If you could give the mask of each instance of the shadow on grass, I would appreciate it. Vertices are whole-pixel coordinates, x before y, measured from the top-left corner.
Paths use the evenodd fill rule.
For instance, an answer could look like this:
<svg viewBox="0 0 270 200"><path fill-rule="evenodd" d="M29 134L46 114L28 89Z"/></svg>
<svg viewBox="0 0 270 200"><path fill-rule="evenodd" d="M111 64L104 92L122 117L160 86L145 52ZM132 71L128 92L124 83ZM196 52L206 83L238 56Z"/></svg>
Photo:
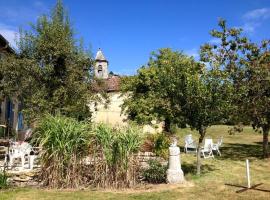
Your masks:
<svg viewBox="0 0 270 200"><path fill-rule="evenodd" d="M214 157L221 160L236 160L255 159L262 159L262 149L261 145L257 144L249 144L231 143L226 143L225 146L221 147L221 151L222 157L216 156Z"/></svg>
<svg viewBox="0 0 270 200"><path fill-rule="evenodd" d="M182 163L181 167L185 175L188 175L189 174L193 176L196 175L197 172L196 163L189 163L183 162L185 163ZM213 165L203 164L201 166L201 174L205 174L211 171L214 171L215 169Z"/></svg>

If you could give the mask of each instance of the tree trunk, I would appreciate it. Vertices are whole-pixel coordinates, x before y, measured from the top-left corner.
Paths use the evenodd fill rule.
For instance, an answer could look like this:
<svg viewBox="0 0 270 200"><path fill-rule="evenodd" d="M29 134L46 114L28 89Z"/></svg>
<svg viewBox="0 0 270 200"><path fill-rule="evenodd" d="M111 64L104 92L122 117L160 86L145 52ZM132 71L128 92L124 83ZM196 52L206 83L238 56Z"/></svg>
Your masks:
<svg viewBox="0 0 270 200"><path fill-rule="evenodd" d="M269 156L269 152L268 139L269 131L270 127L266 126L264 127L263 128L263 158L268 158Z"/></svg>
<svg viewBox="0 0 270 200"><path fill-rule="evenodd" d="M201 173L201 149L203 140L205 136L206 131L206 127L202 126L199 130L199 134L200 134L198 145L197 152L197 175L200 175Z"/></svg>

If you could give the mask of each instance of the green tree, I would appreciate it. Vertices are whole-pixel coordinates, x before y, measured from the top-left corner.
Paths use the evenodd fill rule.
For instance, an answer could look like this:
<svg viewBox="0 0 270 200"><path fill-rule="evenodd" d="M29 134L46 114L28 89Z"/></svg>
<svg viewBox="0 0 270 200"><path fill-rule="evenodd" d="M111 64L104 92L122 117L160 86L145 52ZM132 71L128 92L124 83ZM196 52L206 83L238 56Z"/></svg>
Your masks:
<svg viewBox="0 0 270 200"><path fill-rule="evenodd" d="M139 122L148 122L153 119L165 120L165 128L168 132L171 123L180 126L184 126L187 124L192 128L197 130L200 135L198 146L197 163L197 171L200 175L200 151L207 127L227 119L227 113L230 107L231 84L226 78L226 73L216 68L206 69L204 65L185 55L179 52L175 52L169 49L161 49L151 57L147 67L143 67L138 71L138 75L132 77L124 81L123 89L128 96L123 105L131 118Z"/></svg>
<svg viewBox="0 0 270 200"><path fill-rule="evenodd" d="M31 120L45 113L49 113L53 114L59 112L65 115L79 119L84 119L90 116L89 109L87 105L91 97L91 76L90 76L92 60L88 52L83 48L83 44L75 39L74 31L70 23L69 16L64 8L61 0L58 0L55 6L49 15L44 15L38 18L37 23L31 25L31 29L26 31L21 30L18 42L18 56L10 56L2 61L0 66L3 73L0 87L4 88L3 96L15 96L23 102L25 116Z"/></svg>
<svg viewBox="0 0 270 200"><path fill-rule="evenodd" d="M270 45L270 41L263 41L262 44L249 44L250 53L247 55L248 59L246 63L247 67L246 77L242 83L245 84L246 90L245 95L243 99L243 106L245 110L244 114L248 116L252 124L255 129L262 129L263 135L263 157L268 158L270 154L269 150L268 139L270 127L270 53L269 49Z"/></svg>
<svg viewBox="0 0 270 200"><path fill-rule="evenodd" d="M221 41L217 44L206 44L201 47L201 60L219 68L226 72L229 76L229 80L233 83L234 95L231 97L232 99L234 109L231 110L231 117L237 122L241 121L245 123L251 122L254 128L263 130L263 157L269 157L268 137L270 126L270 113L269 108L270 98L269 94L270 88L269 69L269 40L262 41L261 44L252 43L247 37L243 36L241 29L235 28L228 28L225 20L220 19L219 24L220 30L212 30L211 35Z"/></svg>
<svg viewBox="0 0 270 200"><path fill-rule="evenodd" d="M195 71L201 67L194 59L187 56L180 52L165 48L153 53L147 65L139 69L136 76L124 78L122 81L122 90L128 98L125 99L123 106L123 110L127 111L129 118L136 121L141 124L146 123L150 123L151 120L165 121L165 130L169 132L172 124L182 126L186 124L182 112L182 105L184 100L184 92L187 76L187 74Z"/></svg>
<svg viewBox="0 0 270 200"><path fill-rule="evenodd" d="M232 94L232 90L231 83L226 79L227 75L222 71L216 68L211 69L205 70L200 74L189 74L187 78L187 82L184 95L185 97L185 104L181 107L183 107L183 114L186 120L186 123L192 128L197 130L200 135L198 143L197 158L197 174L200 175L201 169L201 153L202 143L205 137L206 131L209 126L225 122L228 118L228 114L231 108L231 103L230 98Z"/></svg>

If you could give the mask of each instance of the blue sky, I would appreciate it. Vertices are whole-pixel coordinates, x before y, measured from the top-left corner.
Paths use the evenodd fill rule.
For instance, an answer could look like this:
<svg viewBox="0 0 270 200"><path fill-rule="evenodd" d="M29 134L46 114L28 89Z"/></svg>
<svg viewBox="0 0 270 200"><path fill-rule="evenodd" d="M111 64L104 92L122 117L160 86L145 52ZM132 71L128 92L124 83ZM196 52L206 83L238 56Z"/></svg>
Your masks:
<svg viewBox="0 0 270 200"><path fill-rule="evenodd" d="M197 57L200 45L206 42L215 42L209 35L210 30L217 27L217 21L219 17L225 18L230 26L241 27L245 30L245 34L254 41L270 38L270 0L175 0L76 0L64 0L64 3L69 12L71 20L76 31L76 37L83 37L86 46L90 46L94 54L100 46L109 61L109 70L121 74L134 74L138 68L147 62L151 52L163 47L169 47L175 50L182 50L186 53ZM6 37L14 45L14 36L18 30L19 25L25 28L29 27L29 22L35 22L38 16L44 13L48 13L55 3L55 0L0 0L0 33Z"/></svg>

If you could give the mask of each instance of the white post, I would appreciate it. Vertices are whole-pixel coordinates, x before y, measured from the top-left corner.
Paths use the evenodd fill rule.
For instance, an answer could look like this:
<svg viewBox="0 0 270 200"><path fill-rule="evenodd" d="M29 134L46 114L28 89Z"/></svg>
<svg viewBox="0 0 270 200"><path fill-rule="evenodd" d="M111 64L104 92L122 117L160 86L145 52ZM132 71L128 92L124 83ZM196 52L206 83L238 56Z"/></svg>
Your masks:
<svg viewBox="0 0 270 200"><path fill-rule="evenodd" d="M250 188L251 187L250 182L250 174L249 165L249 161L250 160L246 159L246 174L247 178L248 188Z"/></svg>

